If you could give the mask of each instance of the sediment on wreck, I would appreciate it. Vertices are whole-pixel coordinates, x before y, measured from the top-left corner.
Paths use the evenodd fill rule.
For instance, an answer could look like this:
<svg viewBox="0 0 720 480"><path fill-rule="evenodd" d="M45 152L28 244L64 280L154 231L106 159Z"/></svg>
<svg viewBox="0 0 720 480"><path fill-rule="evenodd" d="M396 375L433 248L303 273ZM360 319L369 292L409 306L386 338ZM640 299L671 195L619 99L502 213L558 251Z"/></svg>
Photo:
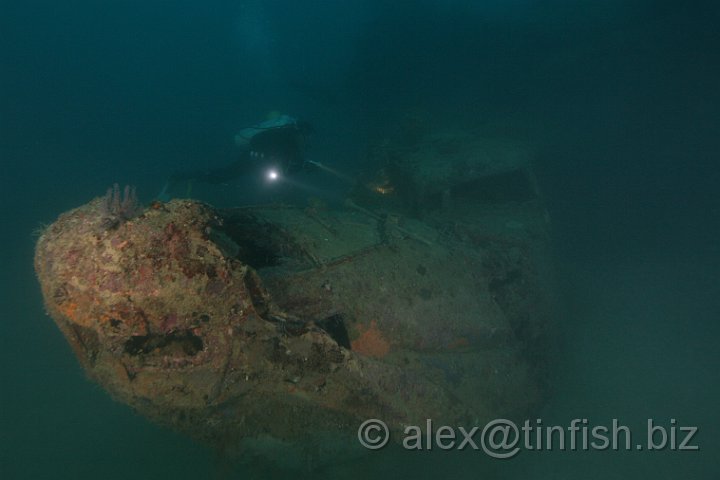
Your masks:
<svg viewBox="0 0 720 480"><path fill-rule="evenodd" d="M418 218L401 209L388 213L381 203L360 207L361 198L349 201L344 208L263 206L220 210L199 202L184 199L155 204L107 222L107 199L99 198L62 215L43 232L36 245L35 266L47 311L63 333L87 374L116 398L150 418L236 455L290 456L289 452L335 459L358 453L356 429L365 418L382 418L394 432L432 417L438 424L477 425L494 418L522 416L543 401L544 362L552 311L551 285L546 252L549 235L546 215L539 199L531 196L502 203L481 201L470 215L466 209L426 211ZM469 205L468 192L458 188L449 199Z"/></svg>

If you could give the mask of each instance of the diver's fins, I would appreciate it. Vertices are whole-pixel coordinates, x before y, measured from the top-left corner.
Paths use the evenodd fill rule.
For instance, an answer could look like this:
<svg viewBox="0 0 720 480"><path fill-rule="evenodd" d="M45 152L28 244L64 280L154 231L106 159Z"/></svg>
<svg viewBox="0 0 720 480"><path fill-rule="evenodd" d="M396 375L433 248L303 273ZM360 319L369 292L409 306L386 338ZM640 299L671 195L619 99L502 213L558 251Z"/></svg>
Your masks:
<svg viewBox="0 0 720 480"><path fill-rule="evenodd" d="M168 202L173 198L177 198L177 195L173 196L172 193L177 193L176 191L178 188L178 182L172 179L165 182L161 190L156 197L156 200L163 202ZM185 185L184 198L190 198L193 188L193 180L186 180Z"/></svg>
<svg viewBox="0 0 720 480"><path fill-rule="evenodd" d="M164 185L159 193L156 197L156 199L162 202L166 202L170 200L170 195L169 197L168 190L170 185L170 181L166 181Z"/></svg>

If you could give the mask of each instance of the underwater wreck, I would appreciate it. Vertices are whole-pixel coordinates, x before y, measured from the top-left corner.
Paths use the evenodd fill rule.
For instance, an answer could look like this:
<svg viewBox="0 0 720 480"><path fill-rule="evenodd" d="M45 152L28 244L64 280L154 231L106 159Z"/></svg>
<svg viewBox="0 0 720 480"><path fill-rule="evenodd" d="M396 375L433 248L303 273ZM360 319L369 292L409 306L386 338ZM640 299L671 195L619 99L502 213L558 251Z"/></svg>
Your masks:
<svg viewBox="0 0 720 480"><path fill-rule="evenodd" d="M47 310L68 341L85 371L115 398L149 418L240 457L302 458L337 458L360 450L355 433L363 419L383 419L394 433L430 418L438 424L477 426L497 417L520 417L542 402L552 319L552 274L548 259L549 227L546 211L531 172L527 155L510 143L463 135L438 135L411 147L386 145L377 152L376 170L342 208L274 205L221 209L193 200L176 199L137 210L130 192L123 199L117 190L63 214L38 238L35 265Z"/></svg>

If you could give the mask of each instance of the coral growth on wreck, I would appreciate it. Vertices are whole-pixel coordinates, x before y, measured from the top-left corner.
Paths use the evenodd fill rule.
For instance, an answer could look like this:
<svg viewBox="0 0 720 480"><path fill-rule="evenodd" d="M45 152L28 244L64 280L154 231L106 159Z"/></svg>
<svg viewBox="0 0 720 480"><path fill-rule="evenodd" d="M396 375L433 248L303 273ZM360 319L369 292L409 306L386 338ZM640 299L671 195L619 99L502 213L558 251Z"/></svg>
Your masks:
<svg viewBox="0 0 720 480"><path fill-rule="evenodd" d="M102 211L104 216L103 227L107 229L113 229L123 222L133 218L141 212L142 206L136 194L136 190L134 186L126 185L122 191L116 182L113 186L108 189L102 203Z"/></svg>

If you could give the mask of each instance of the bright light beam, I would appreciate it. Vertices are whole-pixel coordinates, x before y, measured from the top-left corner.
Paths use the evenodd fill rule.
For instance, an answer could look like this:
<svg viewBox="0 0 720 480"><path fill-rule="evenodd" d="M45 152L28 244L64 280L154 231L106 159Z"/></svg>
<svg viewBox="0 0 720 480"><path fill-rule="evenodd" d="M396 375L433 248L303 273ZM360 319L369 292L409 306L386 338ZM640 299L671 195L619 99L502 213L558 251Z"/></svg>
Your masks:
<svg viewBox="0 0 720 480"><path fill-rule="evenodd" d="M352 184L356 183L356 180L338 171L316 161L308 160L307 163L317 167L330 174L344 181Z"/></svg>

